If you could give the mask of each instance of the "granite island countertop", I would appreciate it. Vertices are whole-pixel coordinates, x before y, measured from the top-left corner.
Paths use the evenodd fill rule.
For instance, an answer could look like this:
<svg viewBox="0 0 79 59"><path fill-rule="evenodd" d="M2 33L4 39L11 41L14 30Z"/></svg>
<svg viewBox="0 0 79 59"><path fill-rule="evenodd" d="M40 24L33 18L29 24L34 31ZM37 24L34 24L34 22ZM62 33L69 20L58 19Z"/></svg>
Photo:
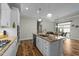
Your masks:
<svg viewBox="0 0 79 59"><path fill-rule="evenodd" d="M32 33L36 35L36 36L48 41L49 42L54 42L59 40L60 39L65 39L65 37L54 35L50 34L46 36L43 36L38 34Z"/></svg>
<svg viewBox="0 0 79 59"><path fill-rule="evenodd" d="M1 47L0 50L0 56L2 56L12 44L16 39L16 36L12 36L2 39L0 39L1 40L10 40L10 41L5 47Z"/></svg>

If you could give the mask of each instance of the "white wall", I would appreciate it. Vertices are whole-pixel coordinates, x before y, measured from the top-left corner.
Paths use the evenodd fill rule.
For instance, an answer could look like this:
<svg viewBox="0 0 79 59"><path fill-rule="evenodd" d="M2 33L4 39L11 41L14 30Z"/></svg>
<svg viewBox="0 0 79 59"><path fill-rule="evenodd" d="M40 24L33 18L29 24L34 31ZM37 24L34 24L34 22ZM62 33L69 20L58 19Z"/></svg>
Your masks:
<svg viewBox="0 0 79 59"><path fill-rule="evenodd" d="M78 28L74 27L71 26L71 34L70 38L73 39L79 39L79 27ZM74 25L72 24L77 25L79 26L79 17L79 16L76 17L71 19L73 20L71 25Z"/></svg>
<svg viewBox="0 0 79 59"><path fill-rule="evenodd" d="M21 21L19 22L21 22L20 26L21 26L20 30L21 28L20 34L21 40L30 39L32 39L32 33L37 33L37 18L30 17L24 16L26 17L22 16L21 17ZM41 29L45 30L46 29L48 31L54 31L54 24L52 22L44 21L42 23L43 27L42 25L43 28ZM44 18L43 20L45 20Z"/></svg>
<svg viewBox="0 0 79 59"><path fill-rule="evenodd" d="M20 31L21 29L20 34L21 40L30 39L32 39L32 35L33 31L35 34L37 31L37 24L36 26L37 22L35 18L23 17L21 15L21 19L20 23L21 21L20 27Z"/></svg>
<svg viewBox="0 0 79 59"><path fill-rule="evenodd" d="M44 30L48 31L52 31L55 32L55 23L54 22L44 21L42 23L42 28L43 32Z"/></svg>
<svg viewBox="0 0 79 59"><path fill-rule="evenodd" d="M77 25L79 26L79 13L75 14L74 16L70 16L69 18L69 16L65 18L59 19L57 22L59 23L68 21L72 21L70 31L70 39L79 39L79 28L72 27L72 24Z"/></svg>

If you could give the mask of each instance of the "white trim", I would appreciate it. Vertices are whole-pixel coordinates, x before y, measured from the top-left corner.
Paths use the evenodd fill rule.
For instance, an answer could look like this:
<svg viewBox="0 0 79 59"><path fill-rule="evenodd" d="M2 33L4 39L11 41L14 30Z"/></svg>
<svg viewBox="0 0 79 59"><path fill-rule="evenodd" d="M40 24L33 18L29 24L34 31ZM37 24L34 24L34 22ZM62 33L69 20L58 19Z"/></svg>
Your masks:
<svg viewBox="0 0 79 59"><path fill-rule="evenodd" d="M32 40L32 38L24 38L20 39L20 41L23 40Z"/></svg>

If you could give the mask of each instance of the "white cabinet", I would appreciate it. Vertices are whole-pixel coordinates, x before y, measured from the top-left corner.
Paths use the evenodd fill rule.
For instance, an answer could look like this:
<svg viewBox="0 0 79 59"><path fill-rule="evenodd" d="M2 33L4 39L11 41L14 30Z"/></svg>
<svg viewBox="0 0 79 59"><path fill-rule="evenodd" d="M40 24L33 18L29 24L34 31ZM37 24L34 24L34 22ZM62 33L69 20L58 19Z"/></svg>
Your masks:
<svg viewBox="0 0 79 59"><path fill-rule="evenodd" d="M50 55L57 56L59 55L59 51L61 50L59 50L60 46L59 48L60 45L59 44L60 40L57 41L52 43L51 42L50 49Z"/></svg>
<svg viewBox="0 0 79 59"><path fill-rule="evenodd" d="M39 37L37 37L36 40L36 45L37 47L43 55L48 55L49 54L48 49L49 51L49 42L48 42L45 40Z"/></svg>
<svg viewBox="0 0 79 59"><path fill-rule="evenodd" d="M1 3L1 18L0 23L1 21L1 26L7 27L5 26L9 27L10 25L10 19L11 15L10 17L11 11L11 10L8 5L7 3Z"/></svg>
<svg viewBox="0 0 79 59"><path fill-rule="evenodd" d="M40 42L39 37L37 37L36 44L37 48L40 49L40 45L41 41L40 43L39 40Z"/></svg>
<svg viewBox="0 0 79 59"><path fill-rule="evenodd" d="M36 41L36 45L40 52L45 56L54 56L63 55L63 43L62 45L60 44L64 42L63 41L63 39L60 39L54 42L50 42L46 40L41 38L38 36L37 35Z"/></svg>
<svg viewBox="0 0 79 59"><path fill-rule="evenodd" d="M36 40L36 44L37 48L41 51L39 52L42 52L42 46L43 44L41 38L37 37Z"/></svg>
<svg viewBox="0 0 79 59"><path fill-rule="evenodd" d="M0 6L0 26L3 27L12 27L14 22L15 22L15 26L18 25L20 25L20 13L18 8L14 7L10 8L8 4L6 3L1 3Z"/></svg>
<svg viewBox="0 0 79 59"><path fill-rule="evenodd" d="M3 55L4 56L16 56L17 47L17 43L16 39L13 43L6 51Z"/></svg>
<svg viewBox="0 0 79 59"><path fill-rule="evenodd" d="M48 54L49 56L49 48L50 50L49 46L50 48L50 43L47 41L43 39L42 38L43 46L42 44L43 55L47 56Z"/></svg>

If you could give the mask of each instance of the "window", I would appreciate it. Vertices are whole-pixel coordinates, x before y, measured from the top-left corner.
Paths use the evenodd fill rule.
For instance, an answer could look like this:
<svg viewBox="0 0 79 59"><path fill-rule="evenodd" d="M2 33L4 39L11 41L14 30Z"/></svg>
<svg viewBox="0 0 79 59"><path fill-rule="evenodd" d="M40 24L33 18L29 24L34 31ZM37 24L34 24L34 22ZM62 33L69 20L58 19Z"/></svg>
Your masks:
<svg viewBox="0 0 79 59"><path fill-rule="evenodd" d="M61 33L67 33L66 36L69 37L70 33L70 28L71 22L67 22L65 23L59 23L58 26L58 32Z"/></svg>

